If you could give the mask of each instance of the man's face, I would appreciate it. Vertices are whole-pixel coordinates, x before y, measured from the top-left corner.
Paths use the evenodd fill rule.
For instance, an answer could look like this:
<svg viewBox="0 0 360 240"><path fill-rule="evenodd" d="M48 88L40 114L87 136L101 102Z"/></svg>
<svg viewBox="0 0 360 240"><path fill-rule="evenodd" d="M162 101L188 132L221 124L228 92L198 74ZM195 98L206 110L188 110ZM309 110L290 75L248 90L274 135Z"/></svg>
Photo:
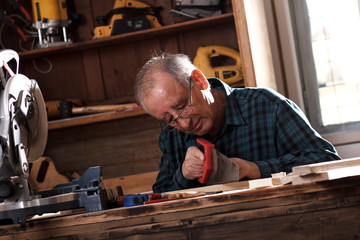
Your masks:
<svg viewBox="0 0 360 240"><path fill-rule="evenodd" d="M175 81L169 73L158 71L153 74L153 77L158 80L154 83L154 88L150 91L148 95L143 98L144 103L152 115L161 121L167 123L177 118L179 114L182 110L190 105L190 89L183 87ZM201 136L207 134L213 126L215 117L209 104L204 100L200 91L201 87L197 81L193 81L192 92L192 100L193 110L191 115L186 118L178 118L176 128L181 131L189 134L193 134Z"/></svg>

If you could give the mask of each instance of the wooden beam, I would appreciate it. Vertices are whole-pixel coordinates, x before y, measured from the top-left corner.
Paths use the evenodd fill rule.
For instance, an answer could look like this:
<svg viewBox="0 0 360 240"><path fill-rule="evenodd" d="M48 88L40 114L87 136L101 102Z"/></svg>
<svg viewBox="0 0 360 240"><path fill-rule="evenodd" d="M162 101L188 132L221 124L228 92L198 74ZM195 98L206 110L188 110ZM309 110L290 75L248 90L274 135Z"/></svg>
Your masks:
<svg viewBox="0 0 360 240"><path fill-rule="evenodd" d="M306 175L311 174L318 173L330 170L342 168L355 166L359 166L360 164L360 158L350 158L352 159L347 159L334 161L318 163L300 166L295 167L292 169L295 176L296 175Z"/></svg>
<svg viewBox="0 0 360 240"><path fill-rule="evenodd" d="M244 2L243 0L233 0L232 2L236 29L239 48L239 51L242 59L243 69L243 74L245 81L245 87L257 87L256 83L255 72L253 62L249 36L248 27L245 11Z"/></svg>
<svg viewBox="0 0 360 240"><path fill-rule="evenodd" d="M292 179L292 184L295 185L308 183L324 181L329 180L333 180L341 178L349 177L354 176L359 176L360 174L360 165L358 166L354 166L342 168L334 169L317 173L300 176L293 176Z"/></svg>
<svg viewBox="0 0 360 240"><path fill-rule="evenodd" d="M245 87L268 87L277 90L276 78L275 73L275 68L273 62L273 56L270 45L270 39L268 29L268 24L265 12L265 6L263 0L232 0L236 29L238 38L240 53L242 57L245 82Z"/></svg>

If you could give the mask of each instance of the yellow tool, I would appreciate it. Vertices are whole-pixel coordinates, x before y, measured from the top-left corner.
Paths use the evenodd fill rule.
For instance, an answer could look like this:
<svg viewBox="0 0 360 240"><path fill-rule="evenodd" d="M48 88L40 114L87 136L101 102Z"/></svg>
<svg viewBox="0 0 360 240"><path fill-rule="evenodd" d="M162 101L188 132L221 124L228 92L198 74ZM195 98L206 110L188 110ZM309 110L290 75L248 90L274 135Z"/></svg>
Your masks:
<svg viewBox="0 0 360 240"><path fill-rule="evenodd" d="M94 39L123 33L136 31L144 29L152 28L161 27L161 25L156 17L157 13L160 9L160 7L152 7L147 4L141 2L136 0L115 0L114 6L112 10L105 16L100 16L96 18L97 24L98 25L94 30Z"/></svg>
<svg viewBox="0 0 360 240"><path fill-rule="evenodd" d="M37 48L43 48L65 44L72 42L67 35L66 29L69 25L71 21L68 19L67 8L66 0L32 0L33 20L33 27L37 29L38 33L39 41Z"/></svg>
<svg viewBox="0 0 360 240"><path fill-rule="evenodd" d="M239 52L231 48L223 46L215 45L209 46L202 46L197 49L197 52L193 62L195 66L203 72L206 77L215 77L219 78L224 81L228 84L233 87L244 87L244 81L243 77L242 66ZM230 60L226 58L230 58L231 62L236 64L227 65L213 66L211 62L215 62L215 58L218 58L218 60L222 60L221 63L225 63Z"/></svg>

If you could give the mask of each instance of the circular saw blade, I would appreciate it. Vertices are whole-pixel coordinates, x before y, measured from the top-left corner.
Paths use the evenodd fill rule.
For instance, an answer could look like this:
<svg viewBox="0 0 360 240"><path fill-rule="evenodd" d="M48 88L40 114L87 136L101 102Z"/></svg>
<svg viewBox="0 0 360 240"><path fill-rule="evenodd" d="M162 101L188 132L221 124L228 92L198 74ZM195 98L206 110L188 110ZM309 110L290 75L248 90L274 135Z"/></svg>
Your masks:
<svg viewBox="0 0 360 240"><path fill-rule="evenodd" d="M21 126L21 142L25 145L26 149L26 153L28 162L32 162L42 156L46 146L48 130L48 126L46 110L45 103L43 97L39 88L35 80L31 80L32 84L32 90L30 91L33 96L31 111L28 115L26 119L26 123Z"/></svg>
<svg viewBox="0 0 360 240"><path fill-rule="evenodd" d="M14 103L20 99L16 99L21 91L29 93L30 95L27 103L29 107L27 115L26 114L25 119L20 126L20 142L24 145L27 159L28 162L32 162L39 158L44 152L47 140L48 130L46 109L43 97L36 81L28 79L25 75L17 74L10 78L6 86L5 93L5 98L8 102L8 108L10 112L13 108L9 105L14 104Z"/></svg>

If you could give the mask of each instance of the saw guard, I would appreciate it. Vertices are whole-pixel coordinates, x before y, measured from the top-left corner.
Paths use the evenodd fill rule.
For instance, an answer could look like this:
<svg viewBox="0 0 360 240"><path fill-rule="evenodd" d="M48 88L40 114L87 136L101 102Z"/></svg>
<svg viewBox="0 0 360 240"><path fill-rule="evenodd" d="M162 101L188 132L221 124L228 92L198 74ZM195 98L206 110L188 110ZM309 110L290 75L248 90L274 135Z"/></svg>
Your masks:
<svg viewBox="0 0 360 240"><path fill-rule="evenodd" d="M47 132L48 134L46 109L43 97L39 88L35 80L31 80L21 74L16 74L9 79L4 90L0 94L1 105L0 114L1 121L0 128L0 135L9 142L9 134L11 130L12 115L14 114L12 105L18 100L17 98L21 91L33 94L34 99L33 103L34 107L34 116L30 119L27 120L27 124L31 132L26 133L22 132L21 140L26 149L26 155L28 162L32 162L41 156L44 152L47 140ZM30 138L24 135L31 134ZM28 142L23 142L24 139L28 139Z"/></svg>

